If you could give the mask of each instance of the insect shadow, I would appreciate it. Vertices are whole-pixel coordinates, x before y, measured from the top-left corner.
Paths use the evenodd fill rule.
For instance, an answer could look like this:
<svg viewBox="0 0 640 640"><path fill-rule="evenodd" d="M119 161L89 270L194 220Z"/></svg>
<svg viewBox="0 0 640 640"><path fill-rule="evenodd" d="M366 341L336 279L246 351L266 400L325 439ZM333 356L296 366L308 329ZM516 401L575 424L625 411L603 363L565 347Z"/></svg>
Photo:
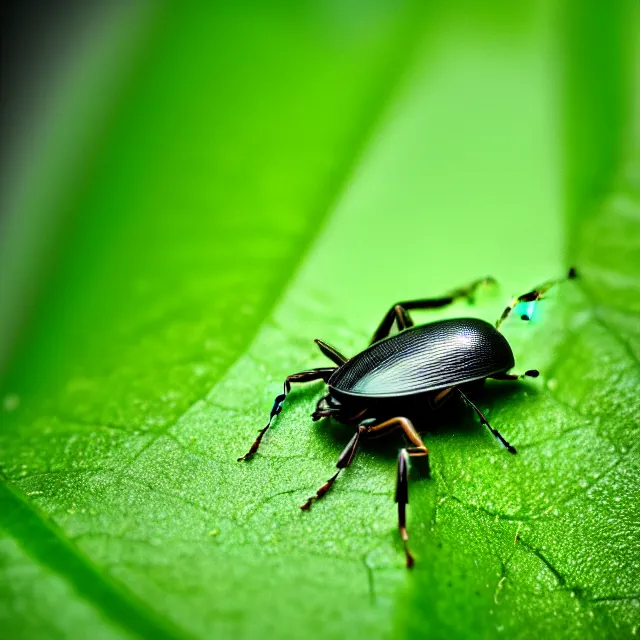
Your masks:
<svg viewBox="0 0 640 640"><path fill-rule="evenodd" d="M428 412L420 410L419 406L407 411L406 417L412 421L416 429L427 443L437 441L440 435L482 436L485 429L477 419L474 412L461 402L456 402L454 397L449 403ZM507 405L518 404L523 392L522 386L518 384L508 385L487 381L481 393L483 408L489 415ZM319 437L336 451L342 450L353 436L353 428L349 425L342 423L330 418L326 418L308 426L315 430ZM397 429L387 437L368 438L361 447L381 460L396 461L399 449L408 445L402 429ZM319 398L319 385L313 384L305 388L299 388L291 400L311 408ZM540 392L532 385L527 385L526 390L529 396L537 396ZM428 468L417 466L424 472L419 475L429 475ZM487 444L494 447L493 441L487 438Z"/></svg>

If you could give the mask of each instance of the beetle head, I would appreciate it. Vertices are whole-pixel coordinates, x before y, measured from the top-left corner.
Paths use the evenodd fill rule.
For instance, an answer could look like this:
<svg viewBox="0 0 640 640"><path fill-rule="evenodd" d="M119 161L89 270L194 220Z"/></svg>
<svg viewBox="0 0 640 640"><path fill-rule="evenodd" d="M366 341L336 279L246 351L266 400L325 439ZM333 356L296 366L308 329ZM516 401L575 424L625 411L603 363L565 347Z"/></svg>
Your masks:
<svg viewBox="0 0 640 640"><path fill-rule="evenodd" d="M341 402L330 394L328 394L320 399L317 404L314 412L312 415L312 419L316 421L323 417L327 417L341 410Z"/></svg>

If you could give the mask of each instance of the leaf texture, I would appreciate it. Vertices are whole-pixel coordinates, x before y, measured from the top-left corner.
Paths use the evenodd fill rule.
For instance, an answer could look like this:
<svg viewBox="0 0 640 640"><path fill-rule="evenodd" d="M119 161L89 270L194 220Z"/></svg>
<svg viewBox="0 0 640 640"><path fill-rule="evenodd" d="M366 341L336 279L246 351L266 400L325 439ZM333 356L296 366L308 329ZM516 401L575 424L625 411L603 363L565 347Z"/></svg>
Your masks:
<svg viewBox="0 0 640 640"><path fill-rule="evenodd" d="M505 15L491 4L466 14L381 3L352 14L332 4L316 11L252 8L220 11L215 21L195 10L160 14L149 48L72 203L76 221L20 349L4 378L0 462L1 624L15 637L301 637L447 637L623 637L637 631L640 587L637 483L638 465L638 223L640 217L636 143L630 144L618 181L567 230L560 184L563 168L554 68L552 13L547 4ZM536 381L489 384L479 402L489 419L520 451L510 457L462 406L416 418L431 451L432 479L412 470L409 531L417 563L413 573L404 569L393 501L396 454L402 440L391 437L366 444L326 497L305 514L298 508L332 473L350 430L328 421L311 423L310 414L323 386L315 383L294 388L256 457L239 465L288 373L327 364L312 340L321 337L349 356L362 349L385 311L397 300L438 295L489 273L501 282L499 291L482 291L472 309L462 303L419 319L475 315L494 323L508 298L565 272L571 260L581 279L558 286L526 325L516 318L504 324L520 370L539 368Z"/></svg>

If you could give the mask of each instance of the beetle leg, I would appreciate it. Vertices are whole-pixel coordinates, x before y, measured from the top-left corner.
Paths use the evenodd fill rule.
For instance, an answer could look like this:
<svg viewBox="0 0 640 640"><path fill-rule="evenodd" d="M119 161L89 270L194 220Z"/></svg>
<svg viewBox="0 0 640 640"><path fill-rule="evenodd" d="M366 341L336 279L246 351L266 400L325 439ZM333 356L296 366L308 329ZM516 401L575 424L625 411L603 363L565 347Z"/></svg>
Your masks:
<svg viewBox="0 0 640 640"><path fill-rule="evenodd" d="M432 406L435 408L439 406L447 399L449 395L454 389L453 387L449 387L440 391L433 397L432 402Z"/></svg>
<svg viewBox="0 0 640 640"><path fill-rule="evenodd" d="M322 353L339 366L340 366L346 362L347 358L344 356L333 347L329 345L323 341L319 339L314 340L320 349Z"/></svg>
<svg viewBox="0 0 640 640"><path fill-rule="evenodd" d="M476 412L482 424L486 426L490 431L507 449L511 454L516 454L516 450L500 433L500 432L491 426L484 415L476 405L458 388L457 391L464 402Z"/></svg>
<svg viewBox="0 0 640 640"><path fill-rule="evenodd" d="M547 281L538 287L513 299L509 305L504 310L502 314L496 323L496 330L503 323L517 305L522 302L534 302L542 298L546 292L554 286L563 282L577 277L576 269L572 267L565 278ZM527 321L531 318L527 315L522 315L521 318Z"/></svg>
<svg viewBox="0 0 640 640"><path fill-rule="evenodd" d="M535 378L539 376L539 371L535 369L531 369L526 371L522 374L506 373L500 373L489 376L493 379L505 381L510 380L514 380L523 379L526 377L530 377Z"/></svg>
<svg viewBox="0 0 640 640"><path fill-rule="evenodd" d="M408 547L408 534L406 526L406 506L409 502L408 489L408 476L409 454L406 448L400 450L398 458L397 477L395 500L398 506L398 525L405 552L407 568L412 568L414 564L414 559Z"/></svg>
<svg viewBox="0 0 640 640"><path fill-rule="evenodd" d="M368 428L368 433L372 434L384 430L391 430L397 427L401 428L411 443L416 446L405 449L411 457L425 457L427 469L429 468L429 453L420 436L410 420L404 417L396 417Z"/></svg>
<svg viewBox="0 0 640 640"><path fill-rule="evenodd" d="M400 331L415 324L408 313L408 310L441 308L448 305L461 298L466 298L473 302L474 294L480 286L495 283L494 279L490 277L486 277L473 282L469 286L457 289L446 295L437 298L421 299L406 301L395 304L386 314L372 337L371 344L389 335L395 320Z"/></svg>
<svg viewBox="0 0 640 640"><path fill-rule="evenodd" d="M293 374L287 377L284 384L284 392L276 397L272 408L270 414L268 422L264 428L260 430L257 438L247 453L238 459L238 461L249 460L256 452L264 435L269 428L274 417L280 413L282 408L282 404L290 391L292 382L306 382L321 379L327 381L336 368L317 368Z"/></svg>
<svg viewBox="0 0 640 640"><path fill-rule="evenodd" d="M359 426L356 432L344 449L341 454L336 465L338 471L324 484L317 490L316 494L308 499L300 508L303 510L309 510L313 502L323 497L330 489L342 470L348 466L353 460L355 456L360 438L363 433L367 431L367 427Z"/></svg>
<svg viewBox="0 0 640 640"><path fill-rule="evenodd" d="M404 305L399 303L395 305L392 309L397 326L399 331L402 331L413 326L415 324Z"/></svg>
<svg viewBox="0 0 640 640"><path fill-rule="evenodd" d="M406 506L409 502L408 495L408 466L410 457L425 457L428 470L428 450L415 428L410 420L404 417L396 417L368 428L368 434L401 427L410 442L416 446L403 448L399 451L395 500L398 506L398 525L405 552L407 569L413 567L414 559L408 547L408 534L406 526Z"/></svg>
<svg viewBox="0 0 640 640"><path fill-rule="evenodd" d="M401 331L414 325L413 321L410 317L402 302L393 306L384 317L373 336L370 343L371 344L389 335L393 326L394 322L396 322L399 330Z"/></svg>

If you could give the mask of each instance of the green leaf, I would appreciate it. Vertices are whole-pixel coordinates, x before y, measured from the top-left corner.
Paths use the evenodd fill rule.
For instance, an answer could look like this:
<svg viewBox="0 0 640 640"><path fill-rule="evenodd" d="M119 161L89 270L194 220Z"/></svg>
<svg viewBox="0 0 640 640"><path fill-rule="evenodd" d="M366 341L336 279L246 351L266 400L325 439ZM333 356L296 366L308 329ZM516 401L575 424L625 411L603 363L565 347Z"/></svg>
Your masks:
<svg viewBox="0 0 640 640"><path fill-rule="evenodd" d="M638 512L638 288L640 197L637 142L621 113L628 96L620 79L616 101L590 120L618 168L599 167L615 178L595 195L585 186L597 162L582 162L575 132L560 136L590 89L577 83L570 96L560 95L554 73L582 50L559 36L562 21L545 2L525 11L488 5L425 11L389 3L349 10L329 3L313 10L249 7L210 13L159 11L90 157L67 184L58 219L69 226L19 349L3 377L0 444L0 556L0 624L13 637L281 637L409 636L448 637L622 637L637 631L640 592ZM499 292L483 292L473 310L461 304L419 319L471 314L495 321L509 297L577 265L581 279L558 286L526 325L514 319L504 325L520 370L540 368L536 381L488 384L479 404L490 420L520 451L510 457L462 406L417 420L431 452L432 479L412 473L409 531L417 565L406 571L393 502L396 456L401 440L391 436L365 445L326 497L305 514L297 507L330 476L350 429L309 417L322 384L295 387L258 453L249 463L235 462L251 444L287 374L327 363L312 341L320 336L349 356L362 348L388 306L400 299L436 295L490 273L502 283ZM622 2L611 30L630 18ZM609 130L604 113L621 115ZM590 36L588 20L574 40Z"/></svg>

